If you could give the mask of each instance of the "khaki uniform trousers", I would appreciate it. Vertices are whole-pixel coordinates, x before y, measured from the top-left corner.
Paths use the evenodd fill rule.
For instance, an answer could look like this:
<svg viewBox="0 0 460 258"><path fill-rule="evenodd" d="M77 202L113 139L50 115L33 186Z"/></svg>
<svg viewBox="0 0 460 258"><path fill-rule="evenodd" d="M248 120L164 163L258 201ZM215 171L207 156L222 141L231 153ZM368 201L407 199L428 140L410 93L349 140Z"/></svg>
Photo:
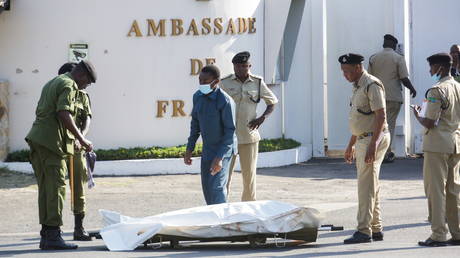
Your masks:
<svg viewBox="0 0 460 258"><path fill-rule="evenodd" d="M397 118L401 108L402 103L395 101L386 101L386 105L387 119L389 129L391 138L390 144L388 148L387 152L390 152L392 150L392 146L394 137L395 129Z"/></svg>
<svg viewBox="0 0 460 258"><path fill-rule="evenodd" d="M238 144L238 153L240 161L241 171L243 178L243 191L241 201L256 201L256 173L258 153L258 148L259 142L254 143L244 144ZM234 169L236 159L236 155L234 155L231 161L228 180L227 187L227 193L229 193L232 176Z"/></svg>
<svg viewBox="0 0 460 258"><path fill-rule="evenodd" d="M439 153L431 152L424 152L424 161L423 172L425 192L428 200L428 206L432 231L431 238L436 241L447 241L447 235L446 218L448 227L453 239L460 240L460 228L459 224L460 220L460 179L459 175L460 163L460 154Z"/></svg>
<svg viewBox="0 0 460 258"><path fill-rule="evenodd" d="M84 156L84 152L78 152L76 151L74 155L74 185L74 201L73 214L79 214L84 213L86 208L85 203L85 185L87 181L86 158ZM70 171L70 162L67 158L67 165ZM70 172L69 175L70 178Z"/></svg>
<svg viewBox="0 0 460 258"><path fill-rule="evenodd" d="M62 213L65 197L65 188L66 184L65 179L67 170L65 158L57 154L38 144L32 142L28 142L30 147L30 159L38 185L38 197L39 219L40 224L50 226L63 226Z"/></svg>
<svg viewBox="0 0 460 258"><path fill-rule="evenodd" d="M357 230L370 236L373 233L382 232L382 224L380 207L379 192L380 188L379 183L379 179L380 167L390 142L390 134L384 133L380 142L376 149L376 154L375 161L371 164L366 164L365 159L367 149L372 137L366 137L362 139L358 139L355 145L355 153L357 170L358 184L358 216L357 214L358 225Z"/></svg>

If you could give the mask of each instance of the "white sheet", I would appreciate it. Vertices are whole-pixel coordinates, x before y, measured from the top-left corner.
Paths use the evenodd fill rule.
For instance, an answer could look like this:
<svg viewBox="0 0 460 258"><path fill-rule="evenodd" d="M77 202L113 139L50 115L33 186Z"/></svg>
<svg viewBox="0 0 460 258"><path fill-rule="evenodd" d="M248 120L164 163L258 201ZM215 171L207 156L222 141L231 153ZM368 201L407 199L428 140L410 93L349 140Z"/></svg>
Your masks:
<svg viewBox="0 0 460 258"><path fill-rule="evenodd" d="M104 210L99 210L106 225L100 232L107 247L112 251L133 250L156 234L163 234L196 238L205 238L247 235L257 233L274 233L291 232L307 227L320 227L320 216L318 211L311 208L299 207L291 204L275 201L257 201L253 202L226 203L180 210L143 218L134 218L122 215L116 212Z"/></svg>

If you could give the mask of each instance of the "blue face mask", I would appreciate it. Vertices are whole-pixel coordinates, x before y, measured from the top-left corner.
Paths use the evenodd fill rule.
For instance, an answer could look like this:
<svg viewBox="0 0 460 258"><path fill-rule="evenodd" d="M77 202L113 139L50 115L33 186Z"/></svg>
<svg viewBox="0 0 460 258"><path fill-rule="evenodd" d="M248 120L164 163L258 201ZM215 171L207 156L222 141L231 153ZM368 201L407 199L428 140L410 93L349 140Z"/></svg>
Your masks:
<svg viewBox="0 0 460 258"><path fill-rule="evenodd" d="M439 81L441 78L440 72L441 68L442 67L440 67L437 72L433 75L432 74L431 78L435 83L439 82Z"/></svg>
<svg viewBox="0 0 460 258"><path fill-rule="evenodd" d="M441 79L441 75L437 74L435 74L431 76L431 79L435 82L437 83Z"/></svg>
<svg viewBox="0 0 460 258"><path fill-rule="evenodd" d="M203 85L199 85L199 89L201 93L204 93L202 94L206 95L212 92L213 91L211 87L211 84L201 84Z"/></svg>

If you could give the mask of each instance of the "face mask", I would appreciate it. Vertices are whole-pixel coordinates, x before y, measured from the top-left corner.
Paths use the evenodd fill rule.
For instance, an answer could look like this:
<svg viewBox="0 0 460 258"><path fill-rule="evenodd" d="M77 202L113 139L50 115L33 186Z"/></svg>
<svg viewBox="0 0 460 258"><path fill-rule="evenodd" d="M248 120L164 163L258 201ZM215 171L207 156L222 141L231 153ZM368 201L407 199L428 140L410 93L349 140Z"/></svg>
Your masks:
<svg viewBox="0 0 460 258"><path fill-rule="evenodd" d="M203 84L201 85L200 83L199 88L200 92L204 94L205 95L206 95L212 92L214 90L211 87L212 82L209 84Z"/></svg>
<svg viewBox="0 0 460 258"><path fill-rule="evenodd" d="M435 82L437 83L441 79L441 75L437 74L435 74L431 76L431 79Z"/></svg>
<svg viewBox="0 0 460 258"><path fill-rule="evenodd" d="M206 95L212 92L212 90L210 86L210 84L202 84L204 85L199 85L199 88L200 92Z"/></svg>
<svg viewBox="0 0 460 258"><path fill-rule="evenodd" d="M441 68L442 67L440 67L437 72L433 75L431 77L432 80L437 83L441 78L440 72Z"/></svg>

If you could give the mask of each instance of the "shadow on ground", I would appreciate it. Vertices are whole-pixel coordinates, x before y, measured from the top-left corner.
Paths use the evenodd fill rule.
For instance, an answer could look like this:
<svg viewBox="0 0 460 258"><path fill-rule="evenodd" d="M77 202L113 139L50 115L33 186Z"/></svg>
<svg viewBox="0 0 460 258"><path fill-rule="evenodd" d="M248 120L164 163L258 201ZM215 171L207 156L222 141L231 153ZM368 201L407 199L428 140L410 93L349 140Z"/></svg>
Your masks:
<svg viewBox="0 0 460 258"><path fill-rule="evenodd" d="M341 159L327 159L313 159L307 162L289 166L274 168L267 168L262 170L258 170L258 174L262 175L299 178L311 178L315 180L346 179L356 179L356 169L354 164L347 164ZM409 158L405 159L397 159L395 162L387 164L382 164L380 175L380 179L385 180L420 180L424 177L422 172L423 164L423 159L416 159Z"/></svg>
<svg viewBox="0 0 460 258"><path fill-rule="evenodd" d="M34 176L32 175L11 171L5 168L0 168L0 189L4 189L21 188L27 187L31 185L36 185L36 180Z"/></svg>

